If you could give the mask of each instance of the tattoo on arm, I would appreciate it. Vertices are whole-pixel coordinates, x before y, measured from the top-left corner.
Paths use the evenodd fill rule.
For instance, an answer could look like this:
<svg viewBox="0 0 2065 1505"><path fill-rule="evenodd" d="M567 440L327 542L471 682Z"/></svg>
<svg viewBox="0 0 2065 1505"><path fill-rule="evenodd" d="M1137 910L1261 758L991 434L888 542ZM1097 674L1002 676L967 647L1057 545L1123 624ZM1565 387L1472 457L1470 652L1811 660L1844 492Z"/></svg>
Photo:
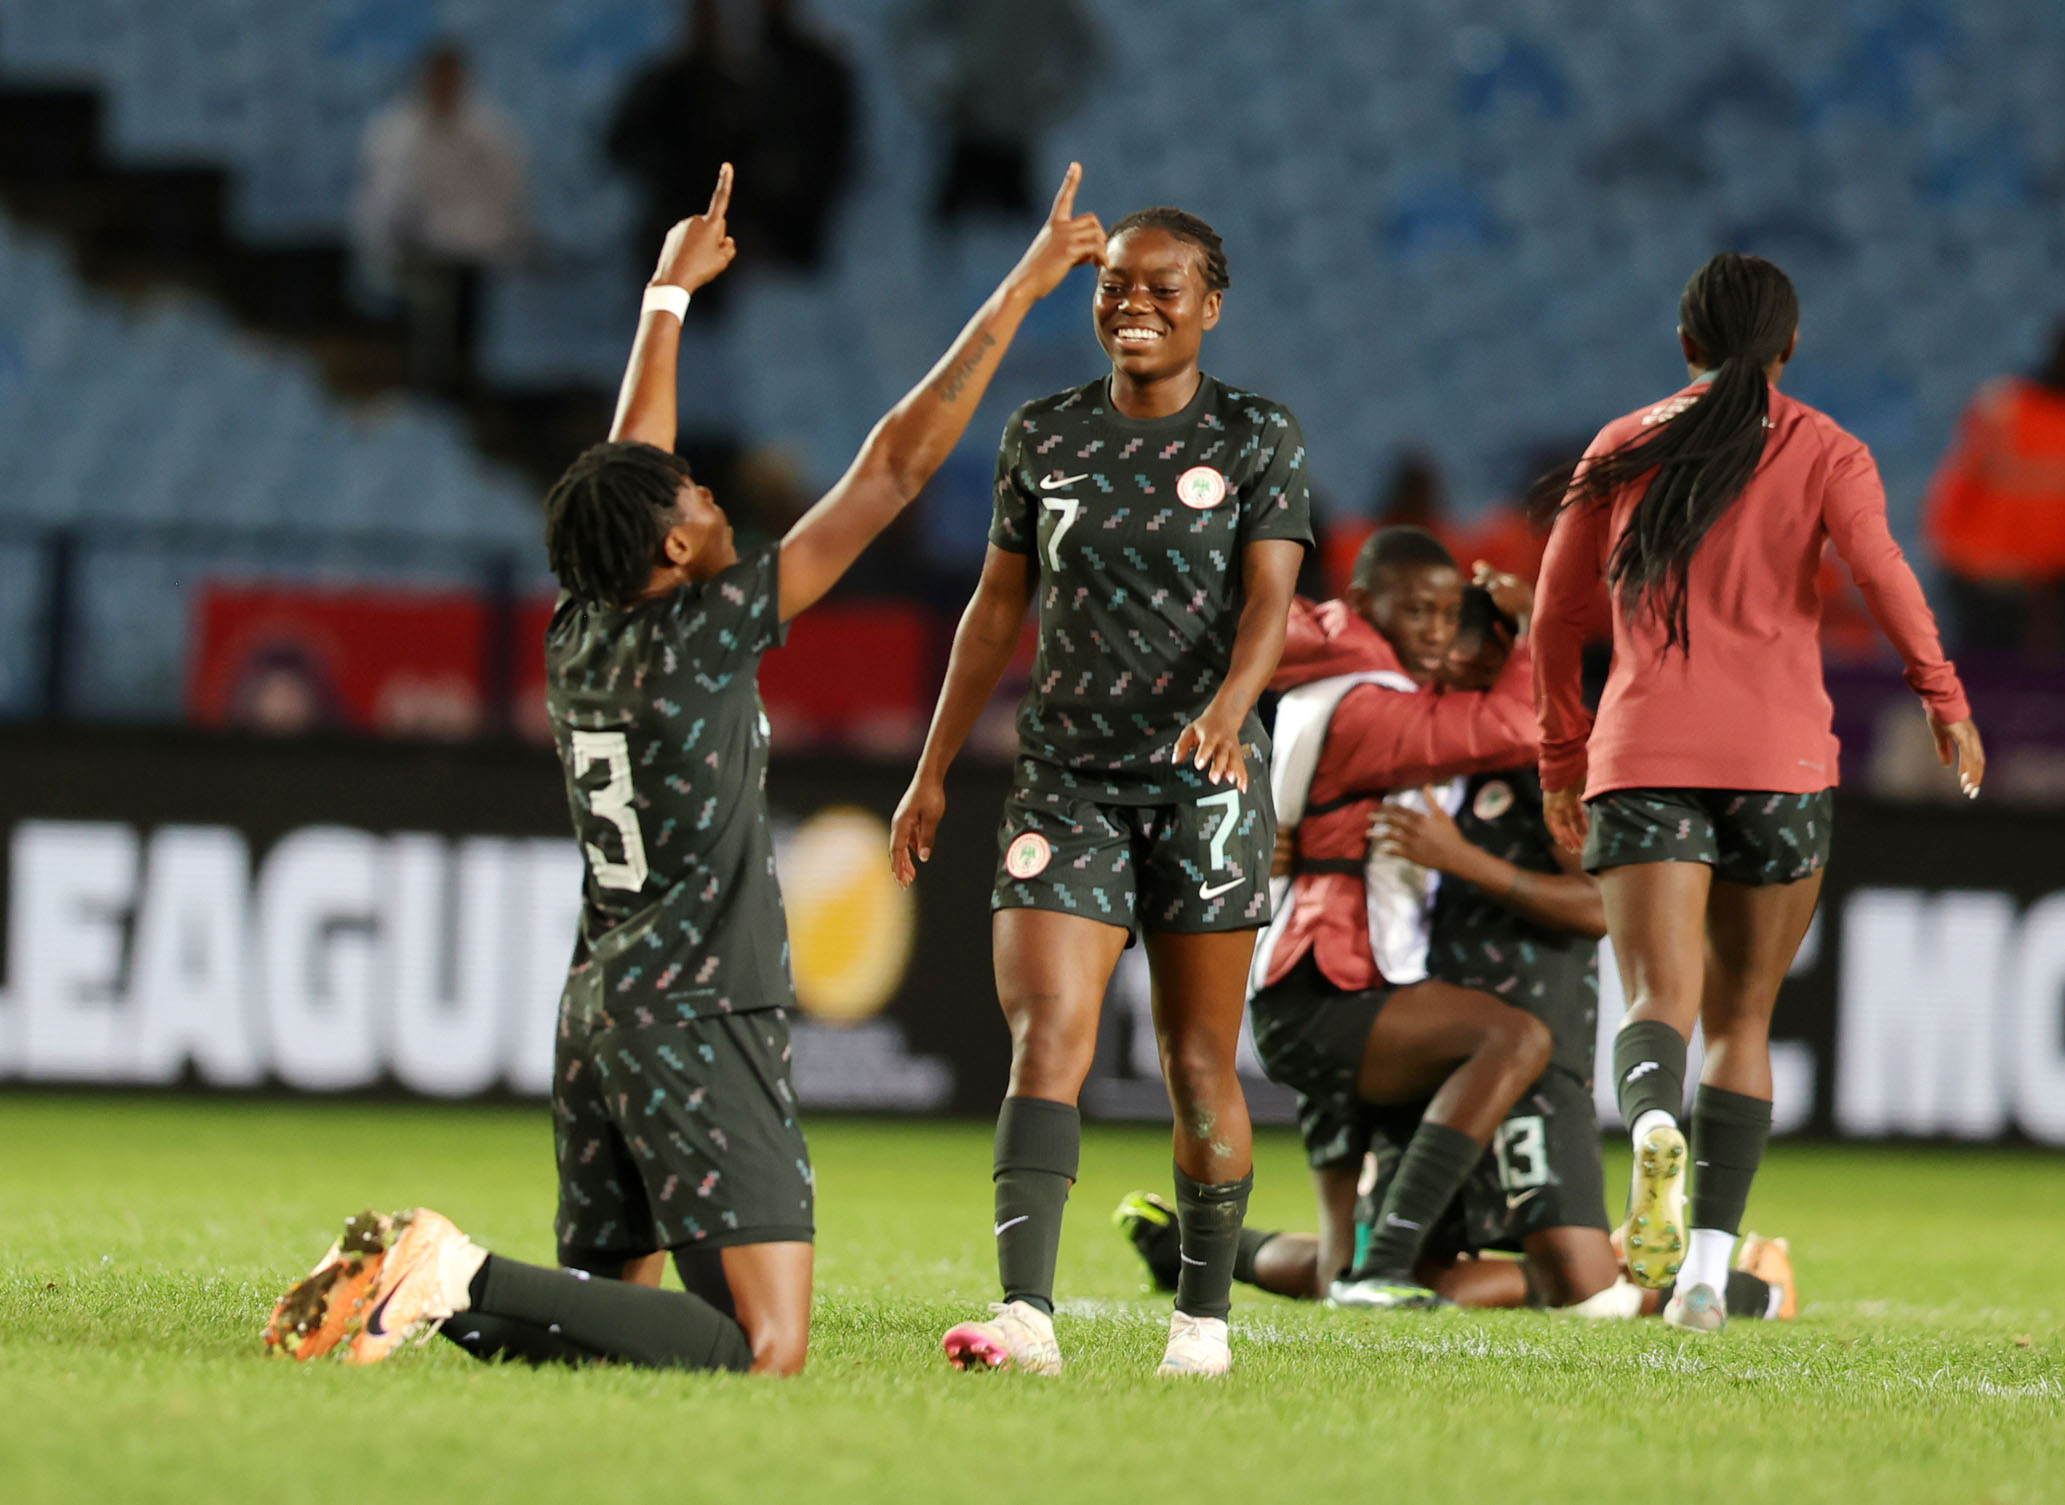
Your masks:
<svg viewBox="0 0 2065 1505"><path fill-rule="evenodd" d="M967 353L940 377L936 389L941 401L945 403L956 402L975 372L987 351L996 344L995 337L985 329Z"/></svg>

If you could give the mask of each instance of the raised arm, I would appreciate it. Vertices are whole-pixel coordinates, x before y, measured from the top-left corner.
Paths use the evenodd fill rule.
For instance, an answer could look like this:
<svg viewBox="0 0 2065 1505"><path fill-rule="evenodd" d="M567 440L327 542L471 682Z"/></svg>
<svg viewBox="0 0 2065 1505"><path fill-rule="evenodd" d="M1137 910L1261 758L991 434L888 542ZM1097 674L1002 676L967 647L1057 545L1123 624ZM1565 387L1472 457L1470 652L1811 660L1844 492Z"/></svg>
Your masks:
<svg viewBox="0 0 2065 1505"><path fill-rule="evenodd" d="M992 695L1016 649L1031 596L1033 566L1030 557L991 545L987 549L981 578L956 630L946 677L918 766L892 820L892 872L905 888L914 881L918 864L929 860L935 833L945 810L944 776Z"/></svg>
<svg viewBox="0 0 2065 1505"><path fill-rule="evenodd" d="M641 442L672 452L678 423L677 370L681 324L680 311L654 305L651 290L670 288L689 295L716 278L729 265L737 250L725 224L733 180L733 168L728 162L722 166L706 212L676 223L669 232L652 280L620 391L609 439Z"/></svg>
<svg viewBox="0 0 2065 1505"><path fill-rule="evenodd" d="M1941 763L1957 767L1964 793L1975 797L1983 780L1985 759L1981 741L1958 675L1943 654L1935 621L1919 584L1888 527L1882 482L1868 451L1860 444L1836 459L1824 494L1823 520L1837 553L1844 559L1870 611L1903 660L1907 682L1923 702Z"/></svg>
<svg viewBox="0 0 2065 1505"><path fill-rule="evenodd" d="M1073 212L1081 165L1071 164L1044 225L1022 258L975 315L931 372L878 422L842 479L790 529L781 546L780 614L785 621L815 602L833 585L864 549L915 497L957 444L1031 304L1050 293L1077 264L1102 261L1106 235L1096 215Z"/></svg>

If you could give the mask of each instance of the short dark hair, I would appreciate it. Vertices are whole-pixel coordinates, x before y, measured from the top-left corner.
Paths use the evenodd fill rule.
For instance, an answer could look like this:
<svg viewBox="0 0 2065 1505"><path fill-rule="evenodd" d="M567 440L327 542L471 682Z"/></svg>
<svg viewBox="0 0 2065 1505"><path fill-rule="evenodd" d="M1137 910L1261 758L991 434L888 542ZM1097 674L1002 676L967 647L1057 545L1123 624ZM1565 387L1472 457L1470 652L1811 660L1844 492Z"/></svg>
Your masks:
<svg viewBox="0 0 2065 1505"><path fill-rule="evenodd" d="M1208 291L1223 291L1230 287L1230 269L1221 238L1206 221L1181 209L1168 206L1154 206L1133 212L1114 224L1108 234L1108 239L1115 239L1135 229L1159 229L1195 246L1201 253L1202 271Z"/></svg>
<svg viewBox="0 0 2065 1505"><path fill-rule="evenodd" d="M635 441L615 441L592 446L573 461L545 498L546 540L549 564L563 589L580 599L616 606L632 601L644 590L662 556L663 539L678 520L677 498L681 485L692 477L687 461L668 451Z"/></svg>
<svg viewBox="0 0 2065 1505"><path fill-rule="evenodd" d="M1352 575L1353 584L1367 592L1376 589L1380 575L1395 570L1422 567L1456 567L1453 555L1437 537L1426 529L1412 525L1395 525L1378 529L1363 545L1355 559Z"/></svg>

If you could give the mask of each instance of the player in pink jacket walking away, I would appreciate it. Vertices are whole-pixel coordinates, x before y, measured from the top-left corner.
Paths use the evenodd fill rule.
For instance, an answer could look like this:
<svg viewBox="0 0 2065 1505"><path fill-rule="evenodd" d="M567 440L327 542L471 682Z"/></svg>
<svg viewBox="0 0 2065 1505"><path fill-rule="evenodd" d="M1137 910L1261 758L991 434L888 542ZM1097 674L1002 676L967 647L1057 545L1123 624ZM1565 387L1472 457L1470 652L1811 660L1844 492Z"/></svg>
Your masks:
<svg viewBox="0 0 2065 1505"><path fill-rule="evenodd" d="M1888 530L1883 487L1868 449L1825 415L1778 392L1776 382L1797 346L1799 306L1791 281L1769 260L1731 253L1714 257L1691 278L1680 301L1680 341L1693 381L1678 394L1610 423L1593 442L1560 503L1537 591L1534 663L1546 821L1601 879L1607 921L1630 1009L1615 1045L1616 1095L1635 1147L1626 1254L1636 1282L1656 1289L1677 1282L1665 1319L1693 1332L1720 1329L1728 1261L1771 1126L1769 1028L1778 990L1814 913L1828 852L1838 749L1820 666L1818 570L1826 540L1842 556L1924 705L1942 760L1976 796L1985 770L1982 743L1920 587ZM1595 722L1582 703L1579 664L1584 624L1603 584L1611 599L1614 661ZM1708 1050L1691 1117L1695 1171L1686 1226L1686 1140L1681 1125L1688 1037L1702 1022Z"/></svg>

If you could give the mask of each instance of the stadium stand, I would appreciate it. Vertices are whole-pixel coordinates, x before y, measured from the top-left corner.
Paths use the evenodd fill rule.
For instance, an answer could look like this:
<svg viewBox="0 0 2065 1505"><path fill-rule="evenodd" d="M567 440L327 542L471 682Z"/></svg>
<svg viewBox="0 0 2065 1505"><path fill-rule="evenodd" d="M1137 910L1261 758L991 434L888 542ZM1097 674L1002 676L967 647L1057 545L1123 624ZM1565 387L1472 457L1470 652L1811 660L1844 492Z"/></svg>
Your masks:
<svg viewBox="0 0 2065 1505"><path fill-rule="evenodd" d="M1810 319L1792 390L1831 411L1874 446L1890 486L1896 531L1913 542L1919 498L1965 399L1985 378L2034 354L2065 260L2065 123L2053 96L2065 59L2065 8L1997 0L1862 0L1826 7L1767 0L1693 10L1649 0L1604 9L1556 0L1375 9L1334 0L1265 8L1222 0L1109 0L1097 7L1111 56L1152 59L1111 73L1046 148L1089 165L1091 203L1110 211L1174 200L1205 214L1227 237L1236 283L1214 367L1286 400L1304 420L1320 485L1336 507L1359 508L1404 446L1432 450L1466 516L1507 489L1522 458L1591 430L1677 378L1668 329L1682 277L1719 245L1769 252L1795 275ZM434 35L456 35L474 56L481 91L517 118L527 138L541 258L493 288L485 360L505 383L614 382L630 303L629 188L601 162L601 131L624 80L679 24L676 0L332 0L284 7L255 0L13 0L0 27L0 82L82 83L105 92L112 149L123 162L225 166L232 227L256 244L341 235L359 129ZM1018 245L1015 231L935 242L923 211L931 152L921 122L890 84L889 0L812 6L811 21L846 49L863 87L864 157L822 278L762 277L742 289L722 327L696 331L687 424L789 449L824 482ZM447 471L463 490L469 463L425 436L435 463L371 461L337 506L457 518L470 504L428 496ZM1079 309L1044 305L997 392L1045 391L1090 374ZM964 565L979 547L988 416L930 503L928 542L944 563ZM303 433L349 432L305 383L285 379ZM254 488L189 488L166 508L258 508ZM176 346L174 318L208 325L200 309L146 313L132 338ZM407 409L382 425L383 445L440 432L437 418ZM82 458L52 458L31 491L56 498ZM210 446L183 423L169 451ZM235 406L187 394L197 413Z"/></svg>
<svg viewBox="0 0 2065 1505"><path fill-rule="evenodd" d="M6 628L0 632L0 709L18 713L38 708L41 622L59 558L71 603L66 709L93 716L168 717L180 712L191 588L211 574L262 573L269 578L479 583L484 559L515 558L535 569L537 514L527 485L514 473L484 464L451 414L402 395L348 409L327 394L307 357L239 335L222 313L190 296L163 294L135 303L82 289L59 249L0 220L0 584ZM49 540L61 530L69 547L54 551Z"/></svg>

